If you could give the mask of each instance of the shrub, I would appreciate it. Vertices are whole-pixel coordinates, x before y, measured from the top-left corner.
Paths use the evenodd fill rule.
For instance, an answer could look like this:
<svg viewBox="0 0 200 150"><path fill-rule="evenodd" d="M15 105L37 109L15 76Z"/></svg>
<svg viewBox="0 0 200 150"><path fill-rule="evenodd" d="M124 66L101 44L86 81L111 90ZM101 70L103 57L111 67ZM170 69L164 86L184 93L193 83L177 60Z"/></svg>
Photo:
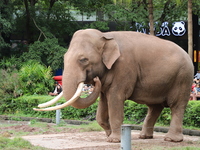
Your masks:
<svg viewBox="0 0 200 150"><path fill-rule="evenodd" d="M50 96L42 96L36 95L28 96L24 95L24 96L19 97L12 100L7 100L6 103L7 107L4 106L6 105L0 105L0 114L14 114L20 116L24 116L46 118L55 118L56 116L56 111L49 111L45 112L35 111L32 109L35 107L39 104L46 102L52 99L54 97ZM99 100L97 100L94 104L87 108L83 109L77 109L70 106L65 108L61 110L62 118L63 119L85 120L94 120L96 116L96 112ZM124 112L124 120L129 122L133 124L140 124L144 119L147 113L147 106L130 101L126 101L125 103ZM186 109L185 115L184 116L183 125L187 126L198 127L199 127L200 123L200 114L199 109L200 105L200 101L190 101ZM171 119L171 113L169 108L165 108L158 119L157 123L164 125L169 126ZM65 100L66 99L62 98L59 102L64 104Z"/></svg>
<svg viewBox="0 0 200 150"><path fill-rule="evenodd" d="M38 104L43 103L52 99L52 96L47 96L49 95L44 96L43 94L43 96L39 95L33 95L29 96L25 95L23 96L16 98L18 99L13 100L13 103L16 103L15 108L14 108L12 113L20 115L22 114L28 116L34 117L49 118L54 118L55 116L55 111L41 112L43 111L34 111L33 108L37 107Z"/></svg>
<svg viewBox="0 0 200 150"><path fill-rule="evenodd" d="M190 101L188 104L187 108L185 112L183 123L184 125L189 126L199 127L200 125L200 108L199 110L200 106L200 101Z"/></svg>
<svg viewBox="0 0 200 150"><path fill-rule="evenodd" d="M0 101L0 105L2 108L0 110L1 112L5 112L7 110L12 109L13 106L10 103L11 100L15 98L21 95L22 95L22 91L20 82L19 81L18 71L14 69L12 70L1 69L0 72Z"/></svg>
<svg viewBox="0 0 200 150"><path fill-rule="evenodd" d="M21 66L21 60L17 58L17 57L13 55L14 56L8 57L10 58L3 57L0 61L0 67L1 69L5 69L6 71L10 72L17 69L18 70Z"/></svg>
<svg viewBox="0 0 200 150"><path fill-rule="evenodd" d="M124 119L130 121L131 121L136 124L138 124L142 122L143 122L144 119L147 113L147 109L148 110L146 105L144 105L138 104L132 101L125 101L124 114Z"/></svg>
<svg viewBox="0 0 200 150"><path fill-rule="evenodd" d="M24 95L22 96L12 100L11 99L6 101L7 107L4 106L6 105L0 105L0 114L14 114L20 116L38 117L45 118L55 118L55 111L34 111L33 108L37 107L37 105L48 101L55 97L53 97L48 95L44 96L38 95L32 95L30 96ZM96 103L85 109L77 109L70 106L63 109L62 110L62 118L65 119L78 119L78 120L82 119L93 120L95 117L98 101ZM66 99L62 98L59 102L60 103L64 103Z"/></svg>
<svg viewBox="0 0 200 150"><path fill-rule="evenodd" d="M14 69L13 71L9 71L5 70L1 69L3 70L0 70L0 84L1 82L0 87L1 87L0 90L0 97L1 99L5 99L10 97L11 98L15 98L21 95L22 93L22 92L19 80L18 71ZM6 96L8 97L5 97Z"/></svg>
<svg viewBox="0 0 200 150"><path fill-rule="evenodd" d="M63 68L63 57L64 53L68 50L63 47L59 46L58 41L58 39L54 38L46 38L45 40L41 42L42 41L36 41L32 44L29 45L29 50L28 52L24 52L20 58L24 61L31 60L29 59L34 60L38 62L47 66L52 66L50 67L54 70L61 68Z"/></svg>
<svg viewBox="0 0 200 150"><path fill-rule="evenodd" d="M160 124L166 125L170 125L171 117L171 112L170 108L164 108L162 112L161 113L161 114L158 119L157 122Z"/></svg>
<svg viewBox="0 0 200 150"><path fill-rule="evenodd" d="M25 95L26 94L30 95L35 94L48 94L49 90L49 89L53 87L54 81L52 78L52 71L50 67L46 67L43 65L39 64L39 62L33 61L32 60L25 63L24 63L19 72L20 80L22 85L22 89Z"/></svg>

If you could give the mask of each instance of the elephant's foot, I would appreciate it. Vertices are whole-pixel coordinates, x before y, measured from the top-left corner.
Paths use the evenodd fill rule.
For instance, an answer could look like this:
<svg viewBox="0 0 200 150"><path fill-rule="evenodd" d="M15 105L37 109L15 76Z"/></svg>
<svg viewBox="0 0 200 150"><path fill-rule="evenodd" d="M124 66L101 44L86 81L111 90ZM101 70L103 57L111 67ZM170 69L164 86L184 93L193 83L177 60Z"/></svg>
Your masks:
<svg viewBox="0 0 200 150"><path fill-rule="evenodd" d="M105 130L107 137L109 137L111 133L111 130Z"/></svg>
<svg viewBox="0 0 200 150"><path fill-rule="evenodd" d="M142 139L152 139L153 137L153 135L148 135L150 136L144 135L140 135L139 138Z"/></svg>
<svg viewBox="0 0 200 150"><path fill-rule="evenodd" d="M183 140L183 134L173 134L167 133L165 136L164 140L166 141L173 142L182 142Z"/></svg>
<svg viewBox="0 0 200 150"><path fill-rule="evenodd" d="M113 133L107 138L107 142L115 143L119 143L121 141L120 134L113 134Z"/></svg>
<svg viewBox="0 0 200 150"><path fill-rule="evenodd" d="M146 133L143 131L142 131L139 136L140 139L152 139L153 137L153 133Z"/></svg>

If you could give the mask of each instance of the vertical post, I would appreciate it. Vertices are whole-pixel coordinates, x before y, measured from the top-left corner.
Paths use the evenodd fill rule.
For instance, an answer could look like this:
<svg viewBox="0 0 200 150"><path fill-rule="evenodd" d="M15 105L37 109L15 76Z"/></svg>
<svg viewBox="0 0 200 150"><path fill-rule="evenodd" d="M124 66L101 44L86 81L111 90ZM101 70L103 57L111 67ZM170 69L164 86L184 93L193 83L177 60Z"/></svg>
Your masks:
<svg viewBox="0 0 200 150"><path fill-rule="evenodd" d="M59 109L57 110L56 111L56 124L58 125L60 122L60 114L61 110ZM60 105L60 103L55 104L58 105Z"/></svg>
<svg viewBox="0 0 200 150"><path fill-rule="evenodd" d="M121 150L131 150L131 127L133 126L125 124L121 126Z"/></svg>

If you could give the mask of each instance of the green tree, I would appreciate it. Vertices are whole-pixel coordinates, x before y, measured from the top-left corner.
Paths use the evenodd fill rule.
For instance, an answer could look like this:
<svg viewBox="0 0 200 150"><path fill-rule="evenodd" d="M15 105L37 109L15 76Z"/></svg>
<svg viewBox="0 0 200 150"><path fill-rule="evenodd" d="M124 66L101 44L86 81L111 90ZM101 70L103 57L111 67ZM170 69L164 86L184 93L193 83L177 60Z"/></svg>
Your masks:
<svg viewBox="0 0 200 150"><path fill-rule="evenodd" d="M4 56L9 56L10 52L9 38L10 34L13 30L15 28L14 23L14 21L12 17L14 16L12 16L13 10L13 5L11 1L9 0L4 0L0 1L0 58L2 58Z"/></svg>
<svg viewBox="0 0 200 150"><path fill-rule="evenodd" d="M41 28L44 33L47 34L51 33L53 36L59 39L59 44L67 46L64 43L64 36L72 35L74 31L78 29L78 24L72 20L74 20L74 19L69 11L71 7L68 2L63 0L59 1L55 0L48 1L44 0L36 1L38 0L24 0L23 2L19 0L16 0L15 3L16 4L15 9L15 13L17 24L18 30L13 34L17 34L23 36L22 33L24 34L24 38L28 40L29 43L32 43L37 40L41 33L39 32L37 26L36 28L36 23L39 28ZM42 40L45 38L43 37L42 37L38 40Z"/></svg>
<svg viewBox="0 0 200 150"><path fill-rule="evenodd" d="M24 63L19 72L19 77L22 88L23 94L31 95L36 94L42 94L47 95L49 91L53 86L54 81L52 78L52 72L51 68L40 64L40 63L35 60L32 60L25 63Z"/></svg>
<svg viewBox="0 0 200 150"><path fill-rule="evenodd" d="M80 0L82 1L76 0L69 0L70 4L72 5L79 10L80 10L80 11L82 15L85 11L88 15L89 16L92 14L90 13L96 12L97 20L98 21L104 21L104 14L103 10L105 5L110 4L112 4L112 0Z"/></svg>
<svg viewBox="0 0 200 150"><path fill-rule="evenodd" d="M146 5L147 4L142 1L136 1L129 4L128 2L126 3L121 3L121 1L115 3L117 4L109 4L105 6L105 12L107 15L108 16L108 20L116 23L117 29L118 30L136 30L135 25L136 22L140 23L144 23L144 25L147 25L148 19Z"/></svg>
<svg viewBox="0 0 200 150"><path fill-rule="evenodd" d="M64 50L60 47L67 47L73 33L80 28L96 28L105 31L109 30L108 26L108 22L115 22L117 27L116 30L136 30L135 23L143 23L145 28L149 27L149 21L150 23L150 30L152 33L153 29L152 22L158 22L160 24L165 21L174 21L178 19L187 19L187 1L179 0L165 0L161 1L155 0L123 0L119 1L115 0L84 0L80 1L76 0L50 0L52 1L40 0L4 0L0 2L1 11L0 18L0 33L1 31L0 40L0 59L5 56L9 57L14 54L17 58L26 55L31 57L35 54L42 54L46 51L50 51L49 54L45 54L46 60L42 59L44 64L49 65L56 64L61 67L61 63L55 63L55 60L60 60L59 54L63 54ZM84 12L89 16L96 12L98 21L85 25L79 22L78 25L70 10L75 9L83 14ZM17 43L18 47L10 49L10 39L9 37L11 33L19 39L22 40L28 40L28 45L21 42ZM193 0L193 13L199 15L200 2L197 0ZM50 40L54 41L54 46L46 46L51 49L49 50L40 45L48 45ZM56 52L54 59L51 54L54 47L56 51L59 49L58 56ZM34 43L36 43L42 47L36 46L38 49L33 48ZM32 53L34 49L36 53ZM51 68L56 68L56 65ZM27 47L30 46L31 50ZM21 60L27 60L22 58ZM31 51L30 54L27 53ZM58 39L56 43L56 39Z"/></svg>
<svg viewBox="0 0 200 150"><path fill-rule="evenodd" d="M28 60L34 60L40 63L40 64L44 64L46 66L52 66L50 67L54 70L60 69L58 68L63 68L63 58L64 54L67 50L66 48L59 46L58 41L58 39L54 38L47 38L43 40L45 41L36 41L32 44L30 44L28 52L24 52L21 57L22 61L23 62L24 62Z"/></svg>
<svg viewBox="0 0 200 150"><path fill-rule="evenodd" d="M17 0L13 1L9 0L5 0L0 2L1 11L0 18L0 29L1 33L0 40L0 48L3 47L4 49L0 49L0 52L6 52L4 53L0 53L0 58L6 59L13 56L22 62L27 61L27 59L40 59L39 61L47 66L52 65L50 66L54 69L62 68L63 62L63 54L68 50L63 47L67 47L71 36L79 27L77 23L73 21L74 19L69 11L70 7L69 2L63 0L59 1L55 0L48 1L44 0L39 1L37 0ZM16 47L14 48L10 48L10 33L20 41L15 41ZM13 24L10 23L13 22Z"/></svg>
<svg viewBox="0 0 200 150"><path fill-rule="evenodd" d="M107 8L108 15L110 20L117 22L117 24L122 24L122 26L125 26L124 22L130 22L133 27L135 22L140 23L144 25L144 27L149 28L150 26L150 30L151 34L154 34L154 23L157 22L159 27L164 21L166 21L171 22L181 18L185 18L187 14L184 10L188 7L186 7L186 3L177 4L175 1L169 0L160 1L154 0L135 0L129 1L131 0L119 1L115 0L115 6L110 5L110 6L105 7ZM124 30L129 30L127 26ZM128 25L128 23L125 24Z"/></svg>

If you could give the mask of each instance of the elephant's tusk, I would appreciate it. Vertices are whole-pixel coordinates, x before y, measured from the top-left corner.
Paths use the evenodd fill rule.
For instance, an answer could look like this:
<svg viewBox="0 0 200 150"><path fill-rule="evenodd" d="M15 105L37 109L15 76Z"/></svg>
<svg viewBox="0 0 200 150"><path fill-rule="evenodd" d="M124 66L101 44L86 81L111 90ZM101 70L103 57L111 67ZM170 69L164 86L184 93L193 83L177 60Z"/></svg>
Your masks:
<svg viewBox="0 0 200 150"><path fill-rule="evenodd" d="M45 103L41 104L38 105L39 108L42 108L47 107L54 104L55 103L61 98L62 98L63 94L63 91L53 99Z"/></svg>
<svg viewBox="0 0 200 150"><path fill-rule="evenodd" d="M55 107L50 107L42 109L33 108L33 110L38 111L49 111L61 109L68 106L72 104L80 97L82 90L82 89L84 85L84 84L82 81L78 86L77 90L73 97L68 101L61 105L53 106Z"/></svg>

